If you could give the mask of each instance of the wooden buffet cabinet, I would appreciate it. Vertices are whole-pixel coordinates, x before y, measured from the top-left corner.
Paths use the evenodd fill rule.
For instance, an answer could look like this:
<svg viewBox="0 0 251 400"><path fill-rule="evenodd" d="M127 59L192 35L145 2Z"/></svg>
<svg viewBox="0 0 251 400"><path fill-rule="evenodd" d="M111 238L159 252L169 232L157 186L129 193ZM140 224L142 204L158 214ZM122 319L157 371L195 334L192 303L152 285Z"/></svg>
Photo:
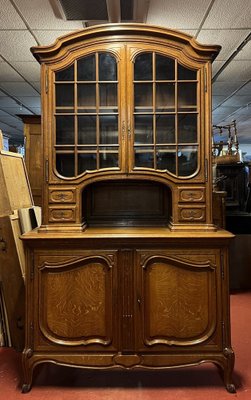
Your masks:
<svg viewBox="0 0 251 400"><path fill-rule="evenodd" d="M85 368L152 368L161 369L212 362L221 367L228 392L235 392L232 376L234 357L230 341L228 274L228 244L233 235L214 226L212 220L211 133L211 61L218 54L219 46L203 46L186 34L161 28L138 24L114 24L89 28L60 38L51 46L32 48L33 53L42 66L43 144L43 225L38 229L22 236L27 249L26 318L26 344L23 354L24 392L30 390L34 366L47 362Z"/></svg>

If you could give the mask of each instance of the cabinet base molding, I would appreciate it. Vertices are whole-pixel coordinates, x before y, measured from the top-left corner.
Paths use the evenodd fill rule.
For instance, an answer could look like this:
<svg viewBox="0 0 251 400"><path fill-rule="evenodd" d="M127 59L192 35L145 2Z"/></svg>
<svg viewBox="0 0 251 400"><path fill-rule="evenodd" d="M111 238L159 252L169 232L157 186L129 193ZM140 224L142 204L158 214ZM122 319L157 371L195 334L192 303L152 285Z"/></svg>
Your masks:
<svg viewBox="0 0 251 400"><path fill-rule="evenodd" d="M64 354L34 354L30 358L25 351L23 355L24 381L22 388L22 393L26 393L31 389L33 372L35 368L40 364L47 363L51 363L62 366L74 367L76 368L110 370L114 369L139 370L166 370L176 368L181 368L195 366L206 363L213 363L218 367L227 391L231 393L236 393L235 386L231 378L234 362L232 349L227 349L227 351L224 350L223 353L199 353L195 355L181 354L163 355L165 354L135 354L125 355L120 353L114 354L78 354L74 353Z"/></svg>

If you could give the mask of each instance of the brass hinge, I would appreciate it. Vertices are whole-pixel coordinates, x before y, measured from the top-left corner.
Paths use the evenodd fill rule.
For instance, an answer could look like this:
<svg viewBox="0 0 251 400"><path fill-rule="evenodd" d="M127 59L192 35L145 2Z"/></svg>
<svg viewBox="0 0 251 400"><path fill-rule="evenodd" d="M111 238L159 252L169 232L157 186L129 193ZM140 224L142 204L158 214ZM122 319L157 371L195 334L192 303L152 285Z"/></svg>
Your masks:
<svg viewBox="0 0 251 400"><path fill-rule="evenodd" d="M125 132L126 130L125 121L122 121L122 139L124 142L125 138Z"/></svg>
<svg viewBox="0 0 251 400"><path fill-rule="evenodd" d="M205 159L205 180L207 183L208 179L208 159Z"/></svg>
<svg viewBox="0 0 251 400"><path fill-rule="evenodd" d="M48 93L48 69L46 69L45 78L45 92Z"/></svg>
<svg viewBox="0 0 251 400"><path fill-rule="evenodd" d="M47 158L45 161L45 179L47 184L49 180L49 167L48 163L49 165L48 160Z"/></svg>
<svg viewBox="0 0 251 400"><path fill-rule="evenodd" d="M207 84L207 71L205 67L204 70L204 90L206 93L208 89Z"/></svg>
<svg viewBox="0 0 251 400"><path fill-rule="evenodd" d="M223 347L225 347L225 322L223 321L221 321L222 327L222 337Z"/></svg>
<svg viewBox="0 0 251 400"><path fill-rule="evenodd" d="M34 253L32 253L31 256L31 262L30 275L30 279L33 280L34 278L34 267L35 269L34 264Z"/></svg>
<svg viewBox="0 0 251 400"><path fill-rule="evenodd" d="M224 262L224 258L222 253L221 256L221 276L224 281L225 275Z"/></svg>

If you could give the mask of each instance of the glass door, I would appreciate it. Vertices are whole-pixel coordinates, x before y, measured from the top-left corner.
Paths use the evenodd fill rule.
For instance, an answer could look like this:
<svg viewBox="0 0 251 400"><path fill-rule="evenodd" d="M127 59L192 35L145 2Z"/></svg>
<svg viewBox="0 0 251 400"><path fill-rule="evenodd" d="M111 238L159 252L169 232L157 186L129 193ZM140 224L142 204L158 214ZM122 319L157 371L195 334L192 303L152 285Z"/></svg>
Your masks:
<svg viewBox="0 0 251 400"><path fill-rule="evenodd" d="M119 136L118 75L117 61L114 55L108 52L96 52L78 59L70 66L55 73L55 90L54 121L55 141L54 145L56 164L56 170L59 175L65 177L76 177L85 173L107 169L120 169L119 144L120 140Z"/></svg>
<svg viewBox="0 0 251 400"><path fill-rule="evenodd" d="M131 169L135 170L150 169L171 174L175 176L184 177L190 176L196 172L198 164L199 130L199 116L197 104L199 100L198 89L197 71L186 67L180 64L177 59L165 56L156 52L142 52L135 57L133 71L132 109L133 141L133 156Z"/></svg>

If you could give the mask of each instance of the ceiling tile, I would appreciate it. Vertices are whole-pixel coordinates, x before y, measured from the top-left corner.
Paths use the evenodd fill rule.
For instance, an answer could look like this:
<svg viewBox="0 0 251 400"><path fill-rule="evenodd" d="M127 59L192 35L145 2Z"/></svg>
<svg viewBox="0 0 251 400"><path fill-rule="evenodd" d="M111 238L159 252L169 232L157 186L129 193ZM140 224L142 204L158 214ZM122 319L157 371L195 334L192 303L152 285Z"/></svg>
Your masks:
<svg viewBox="0 0 251 400"><path fill-rule="evenodd" d="M41 107L29 107L31 111L32 111L37 115L41 115Z"/></svg>
<svg viewBox="0 0 251 400"><path fill-rule="evenodd" d="M235 58L235 60L247 60L251 61L251 39L238 54Z"/></svg>
<svg viewBox="0 0 251 400"><path fill-rule="evenodd" d="M212 8L203 26L203 29L213 29L236 28L250 28L251 24L251 0L243 0L239 1L233 0L228 0L226 3L221 0L215 0Z"/></svg>
<svg viewBox="0 0 251 400"><path fill-rule="evenodd" d="M40 96L32 97L27 97L29 96L24 97L22 96L18 96L18 98L24 106L26 106L30 108L33 107L40 107L41 103Z"/></svg>
<svg viewBox="0 0 251 400"><path fill-rule="evenodd" d="M0 129L4 132L2 133L7 133L12 135L14 132L14 130L17 134L17 130L19 134L23 134L21 128L15 128L9 125L4 123L0 121Z"/></svg>
<svg viewBox="0 0 251 400"><path fill-rule="evenodd" d="M7 96L6 93L5 93L0 90L0 97L4 97L5 96L6 97Z"/></svg>
<svg viewBox="0 0 251 400"><path fill-rule="evenodd" d="M243 107L241 106L248 104L250 101L251 103L251 94L249 95L245 95L241 96L241 95L236 94L224 102L224 106L226 107L228 106Z"/></svg>
<svg viewBox="0 0 251 400"><path fill-rule="evenodd" d="M17 69L24 78L29 81L39 81L40 77L40 65L37 61L33 61L21 62L14 61L11 63L15 69ZM1 67L1 62L0 64L0 69Z"/></svg>
<svg viewBox="0 0 251 400"><path fill-rule="evenodd" d="M237 107L233 107L235 106L231 107L232 106L227 107L222 106L218 108L216 108L213 112L213 116L216 115L222 115L227 116L231 114L239 108Z"/></svg>
<svg viewBox="0 0 251 400"><path fill-rule="evenodd" d="M53 44L56 40L58 38L61 36L64 36L72 32L72 30L34 30L34 33L41 45L49 45Z"/></svg>
<svg viewBox="0 0 251 400"><path fill-rule="evenodd" d="M1 122L14 126L19 126L20 128L22 122L20 121L18 117L7 115L9 116L6 116L0 115L0 124Z"/></svg>
<svg viewBox="0 0 251 400"><path fill-rule="evenodd" d="M217 58L218 61L227 60L234 52L237 48L247 36L250 30L220 30L222 29L214 30L206 30L202 29L197 38L198 41L205 44L217 44L223 46Z"/></svg>
<svg viewBox="0 0 251 400"><path fill-rule="evenodd" d="M3 61L0 61L0 82L3 81L23 81L23 78L7 63Z"/></svg>
<svg viewBox="0 0 251 400"><path fill-rule="evenodd" d="M15 0L15 3L29 25L33 29L62 29L62 25L66 29L72 30L84 28L81 21L66 21L59 17L60 16L56 17L53 11L51 4L49 0Z"/></svg>
<svg viewBox="0 0 251 400"><path fill-rule="evenodd" d="M10 1L2 0L0 0L0 11L1 9L0 16L0 24L1 30L6 29L25 29L26 27L24 23L13 6Z"/></svg>
<svg viewBox="0 0 251 400"><path fill-rule="evenodd" d="M213 78L215 74L216 76L216 74L224 64L226 62L224 61L217 61L217 60L213 62L212 67L212 74Z"/></svg>
<svg viewBox="0 0 251 400"><path fill-rule="evenodd" d="M1 85L1 87L7 91L7 92L16 97L23 96L37 96L38 94L28 83L24 82L2 82Z"/></svg>
<svg viewBox="0 0 251 400"><path fill-rule="evenodd" d="M221 103L225 100L225 96L221 96L217 95L218 96L213 96L212 99L212 109L214 109L217 105Z"/></svg>
<svg viewBox="0 0 251 400"><path fill-rule="evenodd" d="M10 114L16 116L14 115L23 114L28 114L28 115L32 114L32 112L23 107L18 106L16 103L11 105L7 104L1 104L1 98L0 100L0 106L1 110L6 111L6 113Z"/></svg>
<svg viewBox="0 0 251 400"><path fill-rule="evenodd" d="M5 96L1 96L0 99L0 107L3 111L6 107L17 107L17 102L10 98L11 97Z"/></svg>
<svg viewBox="0 0 251 400"><path fill-rule="evenodd" d="M8 61L35 61L30 51L30 47L35 46L36 44L35 40L31 34L26 30L17 31L9 30L11 31L1 31L0 50L0 54Z"/></svg>
<svg viewBox="0 0 251 400"><path fill-rule="evenodd" d="M238 92L238 95L251 95L251 81L249 82L242 87Z"/></svg>
<svg viewBox="0 0 251 400"><path fill-rule="evenodd" d="M217 82L223 82L221 81L232 82L245 82L251 79L251 65L250 61L237 61L233 60L220 74L217 78Z"/></svg>
<svg viewBox="0 0 251 400"><path fill-rule="evenodd" d="M209 0L200 0L199 2L196 0L190 0L189 3L185 0L156 0L150 1L147 19L146 23L152 24L159 25L176 29L198 29L203 19L210 2Z"/></svg>
<svg viewBox="0 0 251 400"><path fill-rule="evenodd" d="M229 96L234 92L241 86L240 83L241 82L232 81L228 82L221 82L215 81L212 86L212 90L213 96L222 95L224 94L225 98Z"/></svg>
<svg viewBox="0 0 251 400"><path fill-rule="evenodd" d="M34 81L36 82L31 81L30 83L38 92L39 94L41 91L41 85L40 81Z"/></svg>

